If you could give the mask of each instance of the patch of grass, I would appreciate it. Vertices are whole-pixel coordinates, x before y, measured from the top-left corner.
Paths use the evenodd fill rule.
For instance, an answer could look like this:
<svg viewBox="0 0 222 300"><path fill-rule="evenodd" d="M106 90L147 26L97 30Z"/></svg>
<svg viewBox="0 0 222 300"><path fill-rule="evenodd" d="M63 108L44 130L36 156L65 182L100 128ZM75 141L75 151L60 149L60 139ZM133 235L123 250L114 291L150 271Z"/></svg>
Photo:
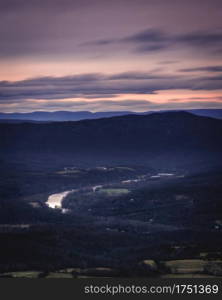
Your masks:
<svg viewBox="0 0 222 300"><path fill-rule="evenodd" d="M162 278L221 278L221 277L209 275L207 274L166 274L159 276Z"/></svg>
<svg viewBox="0 0 222 300"><path fill-rule="evenodd" d="M122 188L109 188L111 189L106 188L108 189L101 189L96 193L101 193L107 196L118 196L122 195L127 194L130 192L128 189Z"/></svg>
<svg viewBox="0 0 222 300"><path fill-rule="evenodd" d="M12 277L13 278L38 278L40 273L41 272L35 271L24 271L22 272L12 272L6 273L3 275L8 275Z"/></svg>
<svg viewBox="0 0 222 300"><path fill-rule="evenodd" d="M133 168L127 167L114 167L117 169L122 170L135 171Z"/></svg>
<svg viewBox="0 0 222 300"><path fill-rule="evenodd" d="M52 272L54 273L48 273L50 274L45 277L46 278L73 278L72 274L68 273Z"/></svg>
<svg viewBox="0 0 222 300"><path fill-rule="evenodd" d="M56 172L56 174L63 175L75 174L79 174L83 172L79 170L66 170L68 171L62 170L64 171L60 171Z"/></svg>
<svg viewBox="0 0 222 300"><path fill-rule="evenodd" d="M202 260L194 259L186 259L184 260L174 260L165 262L164 265L174 274L188 274L203 273L204 269L204 268L206 265L206 261Z"/></svg>

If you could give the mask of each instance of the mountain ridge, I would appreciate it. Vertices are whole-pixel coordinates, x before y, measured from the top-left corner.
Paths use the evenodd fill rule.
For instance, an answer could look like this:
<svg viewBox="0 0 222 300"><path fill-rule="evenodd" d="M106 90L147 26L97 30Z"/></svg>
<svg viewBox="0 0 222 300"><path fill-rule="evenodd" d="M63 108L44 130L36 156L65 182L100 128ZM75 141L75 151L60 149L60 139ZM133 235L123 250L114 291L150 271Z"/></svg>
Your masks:
<svg viewBox="0 0 222 300"><path fill-rule="evenodd" d="M43 111L36 111L29 113L0 113L0 118L1 122L5 121L9 122L10 120L23 121L40 121L38 122L47 121L76 121L86 119L92 119L107 118L115 116L119 116L131 114L140 115L146 115L151 114L156 112L185 111L190 112L197 115L204 116L212 117L222 119L222 109L192 109L190 110L170 110L148 111L144 112L124 111L107 111L101 112L79 111L74 112L72 111L57 111L53 112Z"/></svg>
<svg viewBox="0 0 222 300"><path fill-rule="evenodd" d="M180 164L190 164L202 161L204 164L215 160L218 164L218 157L221 157L222 149L222 120L197 116L188 112L167 112L165 113L155 113L148 115L131 115L89 120L62 122L38 123L22 123L14 124L0 123L1 155L4 158L10 156L17 160L24 159L40 161L52 161L53 165L59 162L66 164L91 164L99 165L100 163L111 164L128 163L133 161L141 164L168 165L176 166Z"/></svg>

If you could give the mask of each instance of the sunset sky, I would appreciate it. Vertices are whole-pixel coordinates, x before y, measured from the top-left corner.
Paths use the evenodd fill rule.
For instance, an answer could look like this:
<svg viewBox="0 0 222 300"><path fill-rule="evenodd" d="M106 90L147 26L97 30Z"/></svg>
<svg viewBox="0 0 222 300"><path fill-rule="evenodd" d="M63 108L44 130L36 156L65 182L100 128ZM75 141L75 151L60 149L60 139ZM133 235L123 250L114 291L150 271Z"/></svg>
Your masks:
<svg viewBox="0 0 222 300"><path fill-rule="evenodd" d="M222 108L222 0L79 0L0 0L0 112L54 111L58 110L83 111L113 111L117 110L144 111L165 109L210 108Z"/></svg>

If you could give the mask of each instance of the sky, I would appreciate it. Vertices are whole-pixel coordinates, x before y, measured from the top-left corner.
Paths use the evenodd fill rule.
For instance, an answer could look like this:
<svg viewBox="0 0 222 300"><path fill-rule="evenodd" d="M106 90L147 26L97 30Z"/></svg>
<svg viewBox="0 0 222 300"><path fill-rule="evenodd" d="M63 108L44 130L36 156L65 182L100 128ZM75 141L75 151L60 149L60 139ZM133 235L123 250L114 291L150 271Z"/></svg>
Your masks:
<svg viewBox="0 0 222 300"><path fill-rule="evenodd" d="M169 109L222 108L222 0L69 0L0 0L0 112L56 111L60 110L77 111L143 111Z"/></svg>

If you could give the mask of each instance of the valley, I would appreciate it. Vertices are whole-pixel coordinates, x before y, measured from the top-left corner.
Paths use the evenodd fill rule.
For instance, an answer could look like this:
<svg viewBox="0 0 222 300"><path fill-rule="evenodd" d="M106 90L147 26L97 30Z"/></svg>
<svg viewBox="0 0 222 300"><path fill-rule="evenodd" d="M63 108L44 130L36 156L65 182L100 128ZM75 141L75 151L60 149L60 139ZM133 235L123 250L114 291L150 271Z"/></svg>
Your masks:
<svg viewBox="0 0 222 300"><path fill-rule="evenodd" d="M222 180L221 163L219 159L221 152L221 132L218 128L222 125L221 121L181 113L174 115L169 113L146 116L129 116L106 119L63 123L43 124L0 124L1 143L0 188L0 240L4 246L0 250L0 272L2 277L27 277L44 278L53 277L78 278L94 276L115 277L132 277L213 276L221 276L222 242L222 206L221 201L222 189L221 184Z"/></svg>

